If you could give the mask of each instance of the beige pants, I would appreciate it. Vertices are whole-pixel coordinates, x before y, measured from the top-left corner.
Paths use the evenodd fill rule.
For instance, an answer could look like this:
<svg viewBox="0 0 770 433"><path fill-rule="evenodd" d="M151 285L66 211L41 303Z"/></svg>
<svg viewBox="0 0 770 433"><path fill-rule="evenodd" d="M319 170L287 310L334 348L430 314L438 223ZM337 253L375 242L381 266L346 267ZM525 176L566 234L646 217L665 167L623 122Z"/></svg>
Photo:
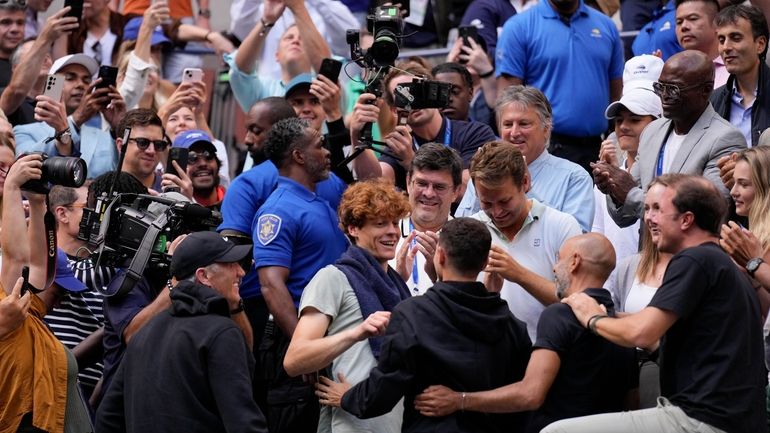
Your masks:
<svg viewBox="0 0 770 433"><path fill-rule="evenodd" d="M657 407L648 409L615 413L610 413L562 420L551 424L542 430L541 433L613 433L617 432L630 433L724 433L724 431L702 422L688 416L679 407L672 405L665 397L659 397Z"/></svg>

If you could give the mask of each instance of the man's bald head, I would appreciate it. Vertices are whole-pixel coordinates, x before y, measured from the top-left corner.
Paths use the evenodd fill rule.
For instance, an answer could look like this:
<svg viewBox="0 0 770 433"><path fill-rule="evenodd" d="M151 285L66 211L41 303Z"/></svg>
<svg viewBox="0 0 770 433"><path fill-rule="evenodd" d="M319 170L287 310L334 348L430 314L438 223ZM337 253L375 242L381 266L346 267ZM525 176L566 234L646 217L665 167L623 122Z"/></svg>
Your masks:
<svg viewBox="0 0 770 433"><path fill-rule="evenodd" d="M714 68L712 60L705 53L695 50L686 50L673 55L665 62L663 70L665 71L668 67L676 70L681 74L683 79L687 81L687 85L692 85L701 82L711 81L713 87L714 75Z"/></svg>
<svg viewBox="0 0 770 433"><path fill-rule="evenodd" d="M616 256L614 248L610 242L604 235L597 233L586 233L568 239L565 244L570 242L572 250L581 257L581 266L582 272L593 274L605 282L616 265Z"/></svg>
<svg viewBox="0 0 770 433"><path fill-rule="evenodd" d="M712 60L702 52L694 50L686 50L671 56L665 63L658 80L663 89L655 90L661 100L664 116L672 120L677 128L677 133L683 134L688 132L690 126L707 109L709 102L709 98L713 89L714 71ZM677 125L690 124L682 131Z"/></svg>

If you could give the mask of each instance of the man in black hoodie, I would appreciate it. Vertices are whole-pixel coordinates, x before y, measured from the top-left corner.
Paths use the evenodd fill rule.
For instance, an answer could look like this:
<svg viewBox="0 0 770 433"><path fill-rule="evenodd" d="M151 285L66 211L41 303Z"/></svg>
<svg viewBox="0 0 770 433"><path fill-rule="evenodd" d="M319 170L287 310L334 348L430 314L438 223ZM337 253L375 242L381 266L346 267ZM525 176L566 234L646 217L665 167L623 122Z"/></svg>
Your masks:
<svg viewBox="0 0 770 433"><path fill-rule="evenodd" d="M566 304L557 303L546 307L540 317L537 336L530 361L523 380L491 391L468 393L455 392L440 386L432 386L416 398L416 406L424 415L441 417L458 410L500 413L519 411L534 411L525 432L537 432L556 420L599 413L623 410L628 392L637 387L638 381L634 349L620 347L593 334L580 323ZM583 292L605 307L608 315L615 316L610 293L601 287L615 266L615 252L607 238L598 233L588 233L568 239L559 251L558 261L554 266L557 295L560 299L569 295Z"/></svg>
<svg viewBox="0 0 770 433"><path fill-rule="evenodd" d="M239 281L245 273L239 261L250 258L251 249L249 245L237 246L213 232L199 232L190 235L180 243L172 257L171 272L177 282L170 293L171 307L156 316L134 336L114 377L111 385L97 412L96 432L143 432L151 431L196 433L213 432L266 432L265 419L252 397L252 383L254 360L247 344L251 331L239 294Z"/></svg>
<svg viewBox="0 0 770 433"><path fill-rule="evenodd" d="M519 432L523 425L522 414L486 415L474 412L457 412L448 417L434 418L424 416L415 410L414 397L428 386L438 384L469 392L487 389L520 380L529 358L530 344L525 325L513 317L505 301L496 293L488 292L485 285L476 281L479 273L486 265L492 238L483 223L467 218L459 218L447 222L442 229L433 261L440 281L423 295L405 300L394 309L381 348L378 365L372 370L368 378L345 392L345 385L322 379L317 392L323 404L336 405L342 391L341 408L360 418L369 418L388 413L400 399L404 398L403 432Z"/></svg>

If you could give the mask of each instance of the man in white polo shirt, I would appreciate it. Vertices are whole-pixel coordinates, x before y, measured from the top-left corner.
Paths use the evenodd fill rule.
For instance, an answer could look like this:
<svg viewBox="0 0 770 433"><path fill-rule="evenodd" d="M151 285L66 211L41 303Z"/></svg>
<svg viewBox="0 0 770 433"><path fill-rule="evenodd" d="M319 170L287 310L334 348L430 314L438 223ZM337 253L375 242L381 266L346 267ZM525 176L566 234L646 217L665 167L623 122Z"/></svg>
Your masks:
<svg viewBox="0 0 770 433"><path fill-rule="evenodd" d="M553 268L559 249L568 238L581 234L581 230L575 218L526 196L531 180L522 153L515 144L495 140L481 147L471 161L470 174L476 187L482 211L473 216L486 224L494 239L486 271L491 272L487 281L487 289L500 291L501 297L507 301L511 310L516 317L526 323L531 340L536 341L537 324L541 313L546 306L558 301L554 281Z"/></svg>

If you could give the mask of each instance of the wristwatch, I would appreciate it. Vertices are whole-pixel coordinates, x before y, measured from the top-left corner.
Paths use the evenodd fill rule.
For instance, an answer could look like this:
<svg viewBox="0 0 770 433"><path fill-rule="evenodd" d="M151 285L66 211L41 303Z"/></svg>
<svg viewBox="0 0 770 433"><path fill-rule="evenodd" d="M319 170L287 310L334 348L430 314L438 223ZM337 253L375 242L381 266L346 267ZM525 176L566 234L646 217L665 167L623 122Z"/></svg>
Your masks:
<svg viewBox="0 0 770 433"><path fill-rule="evenodd" d="M211 10L209 9L199 9L198 15L201 17L206 18L211 18Z"/></svg>
<svg viewBox="0 0 770 433"><path fill-rule="evenodd" d="M69 126L62 131L58 132L54 135L54 138L64 145L70 145L72 142L72 138Z"/></svg>
<svg viewBox="0 0 770 433"><path fill-rule="evenodd" d="M757 257L750 259L747 263L745 267L749 275L753 278L755 273L763 262L765 261L760 257Z"/></svg>
<svg viewBox="0 0 770 433"><path fill-rule="evenodd" d="M242 312L245 310L245 305L243 299L240 299L236 308L230 311L230 314L231 316Z"/></svg>

